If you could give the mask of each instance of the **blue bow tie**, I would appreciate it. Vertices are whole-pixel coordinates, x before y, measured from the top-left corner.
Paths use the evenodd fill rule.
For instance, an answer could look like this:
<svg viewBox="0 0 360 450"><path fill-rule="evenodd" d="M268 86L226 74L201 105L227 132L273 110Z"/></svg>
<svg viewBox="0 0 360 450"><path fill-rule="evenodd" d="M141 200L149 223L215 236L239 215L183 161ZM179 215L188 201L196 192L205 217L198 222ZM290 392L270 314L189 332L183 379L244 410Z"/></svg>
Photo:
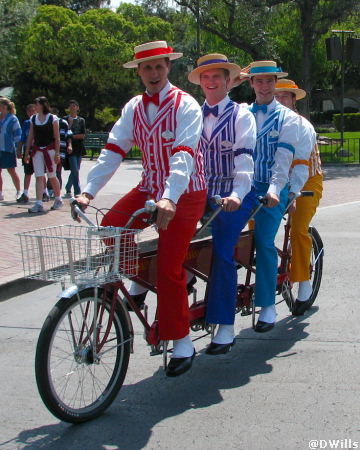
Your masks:
<svg viewBox="0 0 360 450"><path fill-rule="evenodd" d="M267 112L267 106L266 104L260 105L256 104L258 103L253 103L251 109L254 114L255 114L259 111L262 111L265 115Z"/></svg>
<svg viewBox="0 0 360 450"><path fill-rule="evenodd" d="M204 105L203 111L204 117L206 117L210 114L214 115L216 118L218 115L218 105L212 108L206 103Z"/></svg>

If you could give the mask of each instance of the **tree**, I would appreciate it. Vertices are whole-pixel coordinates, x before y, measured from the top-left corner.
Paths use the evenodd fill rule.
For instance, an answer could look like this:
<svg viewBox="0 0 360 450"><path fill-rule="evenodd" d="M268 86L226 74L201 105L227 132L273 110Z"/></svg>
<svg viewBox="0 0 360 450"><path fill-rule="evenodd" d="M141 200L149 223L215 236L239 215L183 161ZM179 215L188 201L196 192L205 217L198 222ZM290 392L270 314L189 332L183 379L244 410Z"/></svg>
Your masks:
<svg viewBox="0 0 360 450"><path fill-rule="evenodd" d="M286 60L290 62L289 51L293 51L293 57L299 61L298 67L302 67L300 81L304 89L310 92L314 82L313 72L314 62L314 50L321 37L325 35L333 25L344 20L360 8L359 0L217 0L174 0L178 5L185 7L193 13L202 29L220 38L225 42L244 51L254 59L278 59L281 54L277 45L283 38L287 40L287 45L282 45L286 55ZM279 30L275 22L283 20L287 24L283 28L284 33L279 36L274 31ZM286 11L291 16L285 16ZM298 48L297 52L293 47Z"/></svg>
<svg viewBox="0 0 360 450"><path fill-rule="evenodd" d="M141 25L135 24L122 14L113 12L108 9L91 9L80 15L69 9L55 6L41 6L34 20L28 27L22 38L22 45L14 78L14 85L19 104L25 105L39 95L46 95L50 101L61 109L71 97L79 101L90 128L95 128L99 126L95 118L95 109L102 110L107 106L118 111L125 102L141 88L135 71L124 70L121 65L132 58L134 46L146 40L152 40L162 38L171 38L172 34L171 26L158 18L150 19L140 18Z"/></svg>
<svg viewBox="0 0 360 450"><path fill-rule="evenodd" d="M90 9L96 9L100 8L104 6L109 6L112 0L40 0L41 5L50 5L59 6L63 7L68 8L78 13L82 13Z"/></svg>
<svg viewBox="0 0 360 450"><path fill-rule="evenodd" d="M359 10L359 5L358 0L293 0L299 12L299 18L302 40L302 81L302 87L310 93L313 83L314 48L319 41L329 30L335 24L337 24L344 20L354 12L355 8ZM268 0L269 5L275 4L286 3L286 1L278 0Z"/></svg>
<svg viewBox="0 0 360 450"><path fill-rule="evenodd" d="M0 86L6 86L11 85L11 75L17 56L17 51L18 37L21 33L21 29L30 21L35 14L38 4L38 0L0 0L0 27L1 31L0 36L1 60L0 82Z"/></svg>

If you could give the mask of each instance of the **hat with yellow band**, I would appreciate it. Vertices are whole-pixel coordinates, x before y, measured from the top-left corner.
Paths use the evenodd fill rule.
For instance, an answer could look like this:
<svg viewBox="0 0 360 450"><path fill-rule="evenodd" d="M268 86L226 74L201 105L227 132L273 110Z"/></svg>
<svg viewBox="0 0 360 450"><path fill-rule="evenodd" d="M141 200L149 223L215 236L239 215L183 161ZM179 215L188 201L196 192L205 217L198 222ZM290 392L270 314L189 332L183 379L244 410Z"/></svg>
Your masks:
<svg viewBox="0 0 360 450"><path fill-rule="evenodd" d="M283 91L290 92L294 94L297 100L303 99L306 95L306 91L302 89L299 88L294 81L287 79L280 79L282 80L278 80L276 84L275 89L276 92Z"/></svg>
<svg viewBox="0 0 360 450"><path fill-rule="evenodd" d="M277 67L277 63L274 61L253 61L248 67L246 72L241 72L241 76L248 78L255 76L264 75L273 75L277 77L277 78L281 78L285 77L289 74L282 71L281 67Z"/></svg>

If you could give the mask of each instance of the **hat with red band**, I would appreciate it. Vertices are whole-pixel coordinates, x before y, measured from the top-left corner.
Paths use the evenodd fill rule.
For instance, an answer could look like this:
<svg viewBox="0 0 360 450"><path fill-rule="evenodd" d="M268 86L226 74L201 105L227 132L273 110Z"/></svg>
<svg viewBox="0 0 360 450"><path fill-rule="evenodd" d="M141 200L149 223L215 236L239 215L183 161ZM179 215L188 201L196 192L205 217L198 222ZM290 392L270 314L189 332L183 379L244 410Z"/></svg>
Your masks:
<svg viewBox="0 0 360 450"><path fill-rule="evenodd" d="M146 61L152 60L160 58L169 58L169 60L174 60L179 58L183 56L183 54L174 52L173 48L169 46L166 41L155 41L153 42L145 43L135 47L134 50L134 60L128 62L123 65L124 68L137 68L140 63Z"/></svg>

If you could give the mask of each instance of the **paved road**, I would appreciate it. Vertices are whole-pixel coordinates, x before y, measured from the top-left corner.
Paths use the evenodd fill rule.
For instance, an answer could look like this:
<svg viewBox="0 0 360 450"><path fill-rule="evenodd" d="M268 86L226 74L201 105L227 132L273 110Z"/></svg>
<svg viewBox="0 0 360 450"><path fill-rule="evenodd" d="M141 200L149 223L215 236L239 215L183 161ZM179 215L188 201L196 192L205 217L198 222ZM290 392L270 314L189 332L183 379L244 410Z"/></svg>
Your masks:
<svg viewBox="0 0 360 450"><path fill-rule="evenodd" d="M314 221L324 240L325 256L323 282L315 307L303 318L290 317L284 303L278 306L278 323L273 331L263 336L256 335L251 329L250 318L237 317L237 343L230 354L214 358L203 354L208 338L196 342L198 353L191 372L177 379L167 379L161 370L161 357L149 357L149 351L142 339L141 327L136 320L135 352L131 357L129 369L123 388L107 413L95 421L78 426L61 423L48 413L38 395L34 378L34 354L39 330L59 291L59 286L49 285L0 303L0 375L2 382L0 417L0 448L9 449L140 449L242 449L247 450L308 449L310 440L323 440L318 444L330 446L329 439L339 440L338 448L345 448L345 439L360 443L359 400L360 340L358 330L360 311L358 296L360 285L357 264L360 233L359 168L327 169L326 191L323 203ZM110 202L114 193L125 192L115 184L103 194L103 200ZM132 174L139 175L138 167L133 165L123 171ZM63 219L65 213L56 214Z"/></svg>

